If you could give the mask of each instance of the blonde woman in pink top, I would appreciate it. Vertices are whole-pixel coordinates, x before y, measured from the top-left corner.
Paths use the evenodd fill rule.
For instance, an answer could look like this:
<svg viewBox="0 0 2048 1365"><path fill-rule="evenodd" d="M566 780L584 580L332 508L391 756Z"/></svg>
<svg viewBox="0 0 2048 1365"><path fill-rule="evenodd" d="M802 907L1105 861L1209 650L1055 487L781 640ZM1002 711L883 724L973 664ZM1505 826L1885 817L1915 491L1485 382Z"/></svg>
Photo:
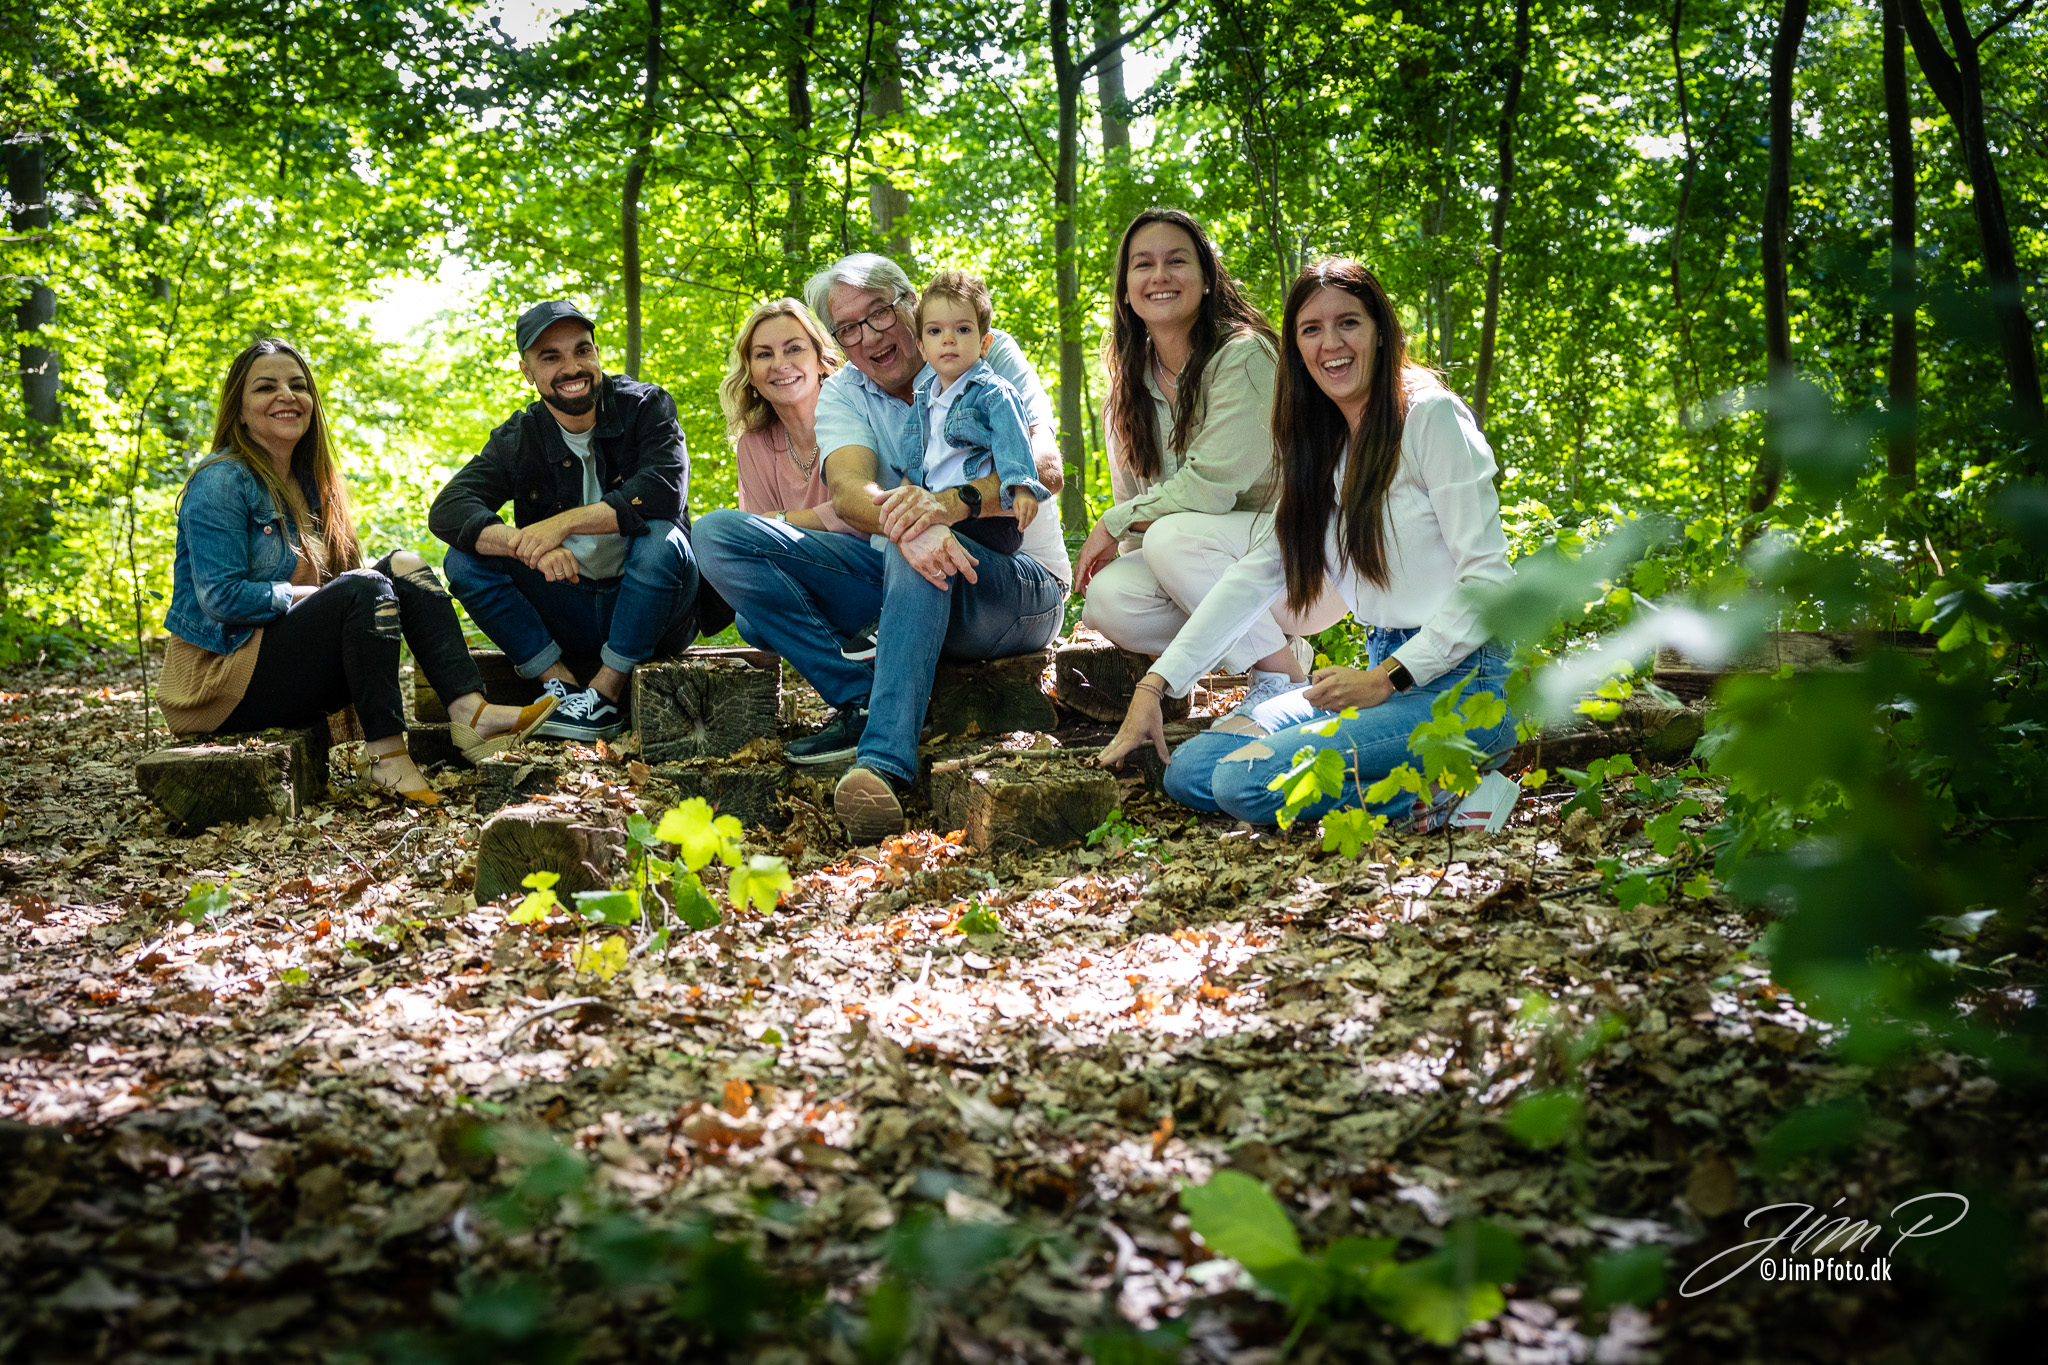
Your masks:
<svg viewBox="0 0 2048 1365"><path fill-rule="evenodd" d="M776 520L803 530L854 533L833 510L822 467L814 423L822 381L844 365L842 353L801 301L787 297L763 303L750 314L735 339L727 375L720 386L720 398L736 453L739 511Z"/></svg>

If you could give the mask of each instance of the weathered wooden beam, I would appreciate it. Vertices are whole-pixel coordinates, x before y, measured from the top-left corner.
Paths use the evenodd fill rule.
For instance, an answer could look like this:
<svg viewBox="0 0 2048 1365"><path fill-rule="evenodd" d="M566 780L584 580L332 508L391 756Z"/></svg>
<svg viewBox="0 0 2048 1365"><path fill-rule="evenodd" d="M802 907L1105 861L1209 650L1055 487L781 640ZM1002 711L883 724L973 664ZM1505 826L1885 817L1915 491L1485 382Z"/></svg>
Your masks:
<svg viewBox="0 0 2048 1365"><path fill-rule="evenodd" d="M476 810L479 815L488 815L501 809L554 791L566 770L566 764L558 758L508 757L492 757L476 765L480 780L476 801Z"/></svg>
<svg viewBox="0 0 2048 1365"><path fill-rule="evenodd" d="M653 768L653 779L674 788L677 801L701 797L718 815L733 815L746 827L779 830L786 826L789 818L783 803L791 787L792 771L780 762L752 762L722 760L663 764Z"/></svg>
<svg viewBox="0 0 2048 1365"><path fill-rule="evenodd" d="M1067 761L1048 762L1027 757L1017 762L994 759L988 765L933 772L930 782L935 825L942 830L963 829L969 846L978 851L1008 852L1030 847L1054 848L1085 838L1118 804L1121 790L1112 772Z"/></svg>
<svg viewBox="0 0 2048 1365"><path fill-rule="evenodd" d="M1829 671L1851 668L1879 646L1930 657L1935 653L1935 637L1908 631L1770 631L1755 648L1714 668L1701 667L1672 648L1658 650L1653 666L1652 680L1686 702L1704 699L1722 679L1737 674L1771 674L1788 665L1796 672Z"/></svg>

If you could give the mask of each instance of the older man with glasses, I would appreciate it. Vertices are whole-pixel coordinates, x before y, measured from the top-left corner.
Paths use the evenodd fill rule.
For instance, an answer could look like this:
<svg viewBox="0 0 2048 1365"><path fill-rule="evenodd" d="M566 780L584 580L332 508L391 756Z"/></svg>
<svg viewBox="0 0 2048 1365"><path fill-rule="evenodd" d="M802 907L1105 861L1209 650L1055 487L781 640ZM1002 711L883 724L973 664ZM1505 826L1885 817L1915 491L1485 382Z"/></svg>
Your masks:
<svg viewBox="0 0 2048 1365"><path fill-rule="evenodd" d="M864 252L840 260L806 282L805 297L852 362L823 382L815 426L835 512L862 536L814 531L734 510L715 511L698 520L692 536L701 573L733 604L742 637L787 659L835 711L824 727L784 748L790 762L815 766L855 760L835 790L835 807L856 842L870 842L902 830L902 798L917 775L917 749L938 658L997 659L1042 648L1057 634L1072 574L1054 499L1042 507L1015 556L965 543L949 529L999 499L996 476L936 495L888 473L925 446L924 434L912 430L911 401L923 363L911 320L917 294L903 270L884 257ZM1012 337L997 329L986 360L1025 400L1038 479L1057 493L1062 475L1047 392ZM865 649L842 646L878 623L871 662Z"/></svg>

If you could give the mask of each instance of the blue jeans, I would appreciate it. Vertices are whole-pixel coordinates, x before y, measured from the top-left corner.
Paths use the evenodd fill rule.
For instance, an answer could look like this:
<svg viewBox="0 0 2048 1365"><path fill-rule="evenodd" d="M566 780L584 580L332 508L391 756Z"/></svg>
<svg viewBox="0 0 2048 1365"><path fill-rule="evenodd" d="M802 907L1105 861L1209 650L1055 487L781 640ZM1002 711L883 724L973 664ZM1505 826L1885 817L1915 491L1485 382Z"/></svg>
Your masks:
<svg viewBox="0 0 2048 1365"><path fill-rule="evenodd" d="M1305 701L1306 685L1260 704L1251 715L1269 733L1264 736L1207 731L1181 744L1165 771L1164 788L1174 800L1199 810L1224 812L1253 823L1274 825L1285 802L1285 792L1267 789L1271 781L1294 766L1294 756L1303 748L1342 750L1347 759L1344 793L1303 810L1299 819L1315 819L1332 810L1364 805L1360 793L1404 762L1420 768L1407 743L1416 726L1428 719L1435 699L1468 678L1462 697L1488 692L1504 696L1508 654L1500 646L1488 643L1440 677L1393 696L1379 706L1359 711L1354 720L1338 720L1336 733L1328 737L1303 731L1301 726L1328 722L1336 713L1320 710ZM1490 730L1469 732L1474 744L1489 754L1498 754L1514 744L1515 722L1511 713ZM1370 661L1374 666L1416 633L1414 629L1374 629L1368 635ZM1404 791L1391 800L1367 808L1396 819L1412 807L1415 797Z"/></svg>
<svg viewBox="0 0 2048 1365"><path fill-rule="evenodd" d="M1058 631L1065 588L1037 562L973 546L978 583L955 579L947 590L935 587L908 565L894 545L878 551L864 537L792 527L780 521L729 509L708 513L695 524L694 541L705 576L735 609L739 633L750 643L781 655L835 708L866 704L870 712L856 762L906 782L916 777L918 743L938 658L994 659L1043 648ZM848 661L839 653L841 638L876 621L882 622L873 664Z"/></svg>
<svg viewBox="0 0 2048 1365"><path fill-rule="evenodd" d="M538 678L567 653L584 659L596 653L605 665L624 673L662 653L675 653L693 640L699 575L689 532L671 521L649 521L646 534L630 538L623 575L609 580L552 581L514 557L472 554L451 547L442 567L450 588L477 626L512 660L520 677Z"/></svg>

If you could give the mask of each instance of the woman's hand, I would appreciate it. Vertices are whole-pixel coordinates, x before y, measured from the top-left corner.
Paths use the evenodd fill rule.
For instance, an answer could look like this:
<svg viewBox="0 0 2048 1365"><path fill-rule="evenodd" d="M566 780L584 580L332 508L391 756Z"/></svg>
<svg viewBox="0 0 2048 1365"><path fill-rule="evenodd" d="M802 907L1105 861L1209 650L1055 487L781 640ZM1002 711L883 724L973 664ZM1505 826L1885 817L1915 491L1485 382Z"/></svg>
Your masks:
<svg viewBox="0 0 2048 1365"><path fill-rule="evenodd" d="M1079 553L1076 568L1076 588L1084 593L1092 577L1116 557L1119 549L1117 540L1105 527L1102 520L1098 519L1087 536Z"/></svg>
<svg viewBox="0 0 2048 1365"><path fill-rule="evenodd" d="M1307 701L1320 710L1338 712L1348 708L1369 709L1385 702L1394 692L1392 682L1382 669L1361 670L1346 666L1328 666L1311 673L1312 684L1304 694Z"/></svg>
<svg viewBox="0 0 2048 1365"><path fill-rule="evenodd" d="M1140 681L1117 733L1098 755L1098 764L1107 767L1120 766L1123 760L1149 740L1154 745L1163 763L1172 760L1164 736L1161 698L1166 683L1157 673L1147 673Z"/></svg>

